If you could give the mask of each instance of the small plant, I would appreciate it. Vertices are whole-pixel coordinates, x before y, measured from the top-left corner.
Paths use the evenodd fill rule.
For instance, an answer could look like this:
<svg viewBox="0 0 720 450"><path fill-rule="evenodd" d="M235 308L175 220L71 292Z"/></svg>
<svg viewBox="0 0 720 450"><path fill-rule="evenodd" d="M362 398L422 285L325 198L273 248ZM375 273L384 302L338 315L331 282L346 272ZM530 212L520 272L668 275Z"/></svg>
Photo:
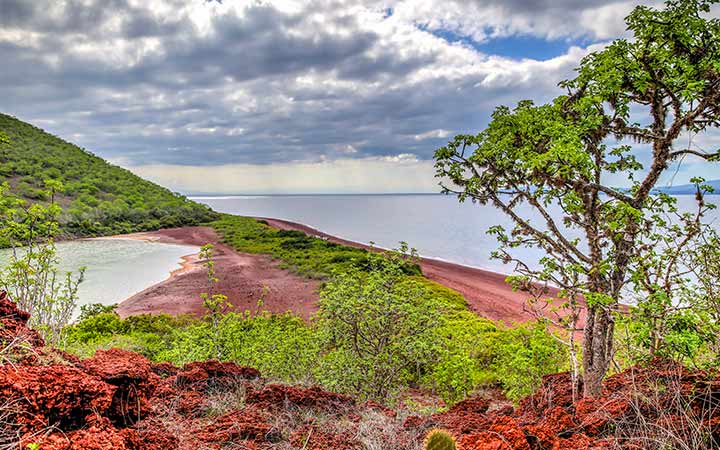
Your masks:
<svg viewBox="0 0 720 450"><path fill-rule="evenodd" d="M457 448L455 439L449 432L439 429L432 429L426 436L424 446L424 450L456 450Z"/></svg>
<svg viewBox="0 0 720 450"><path fill-rule="evenodd" d="M228 300L226 295L213 292L219 280L216 276L215 267L215 263L213 259L213 252L214 246L211 244L207 244L201 247L200 257L203 261L202 265L206 268L207 272L209 292L201 294L203 305L211 322L214 335L215 349L214 353L217 358L221 358L222 350L219 343L220 339L220 320L232 305Z"/></svg>
<svg viewBox="0 0 720 450"><path fill-rule="evenodd" d="M0 184L0 246L11 248L6 267L0 267L0 287L9 294L19 308L31 314L29 325L38 331L49 346L62 347L65 342L65 328L70 321L78 301L78 287L83 281L85 268L79 268L76 277L70 272L61 273L54 239L59 230L59 219L62 209L55 203L45 206L38 204L30 204L9 194L9 184L5 182Z"/></svg>

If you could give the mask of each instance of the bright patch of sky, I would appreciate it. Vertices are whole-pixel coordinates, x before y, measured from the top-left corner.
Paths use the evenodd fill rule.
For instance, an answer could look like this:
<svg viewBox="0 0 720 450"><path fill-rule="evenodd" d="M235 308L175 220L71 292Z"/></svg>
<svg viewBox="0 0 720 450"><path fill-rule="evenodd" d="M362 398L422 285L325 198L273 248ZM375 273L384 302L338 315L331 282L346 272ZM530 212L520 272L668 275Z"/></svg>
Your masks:
<svg viewBox="0 0 720 450"><path fill-rule="evenodd" d="M548 39L530 35L522 35L490 38L481 42L475 41L472 37L459 34L450 30L431 30L432 34L443 39L452 44L457 43L468 46L480 53L515 59L530 59L542 61L565 55L571 47L586 47L593 43L589 38Z"/></svg>

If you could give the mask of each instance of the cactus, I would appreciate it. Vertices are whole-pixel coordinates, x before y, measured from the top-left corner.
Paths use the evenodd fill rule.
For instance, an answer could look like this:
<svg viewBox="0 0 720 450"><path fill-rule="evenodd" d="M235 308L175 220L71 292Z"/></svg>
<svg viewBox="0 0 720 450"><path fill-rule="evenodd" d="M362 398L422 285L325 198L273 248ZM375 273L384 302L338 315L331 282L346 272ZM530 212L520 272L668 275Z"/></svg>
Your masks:
<svg viewBox="0 0 720 450"><path fill-rule="evenodd" d="M447 431L439 429L432 430L426 435L424 449L427 450L457 450L456 442L452 435Z"/></svg>

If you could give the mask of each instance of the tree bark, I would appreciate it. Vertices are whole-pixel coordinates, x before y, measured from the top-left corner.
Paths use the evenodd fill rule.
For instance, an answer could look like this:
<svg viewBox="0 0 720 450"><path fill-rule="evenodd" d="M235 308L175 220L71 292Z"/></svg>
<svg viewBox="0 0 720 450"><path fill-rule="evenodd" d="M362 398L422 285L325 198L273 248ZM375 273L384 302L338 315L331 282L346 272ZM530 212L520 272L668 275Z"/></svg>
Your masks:
<svg viewBox="0 0 720 450"><path fill-rule="evenodd" d="M614 328L614 322L611 311L607 308L602 306L595 306L588 309L588 316L584 331L583 352L583 396L598 397L602 391L602 382L611 362Z"/></svg>

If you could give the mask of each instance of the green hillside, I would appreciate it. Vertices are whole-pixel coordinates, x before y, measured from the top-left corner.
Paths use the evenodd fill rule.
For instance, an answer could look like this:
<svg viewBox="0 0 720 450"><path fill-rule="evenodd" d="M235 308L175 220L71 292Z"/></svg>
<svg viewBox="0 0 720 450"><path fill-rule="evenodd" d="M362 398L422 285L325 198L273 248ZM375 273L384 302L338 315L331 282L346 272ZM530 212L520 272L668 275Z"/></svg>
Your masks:
<svg viewBox="0 0 720 450"><path fill-rule="evenodd" d="M205 206L191 201L182 196L141 178L122 168L110 164L91 153L11 116L0 114L0 133L6 134L10 141L9 145L0 143L0 183L7 182L10 186L10 193L31 202L48 203L52 195L48 179L62 182L61 191L54 194L54 199L63 209L61 223L64 237L106 235L198 224L217 218L216 214Z"/></svg>

